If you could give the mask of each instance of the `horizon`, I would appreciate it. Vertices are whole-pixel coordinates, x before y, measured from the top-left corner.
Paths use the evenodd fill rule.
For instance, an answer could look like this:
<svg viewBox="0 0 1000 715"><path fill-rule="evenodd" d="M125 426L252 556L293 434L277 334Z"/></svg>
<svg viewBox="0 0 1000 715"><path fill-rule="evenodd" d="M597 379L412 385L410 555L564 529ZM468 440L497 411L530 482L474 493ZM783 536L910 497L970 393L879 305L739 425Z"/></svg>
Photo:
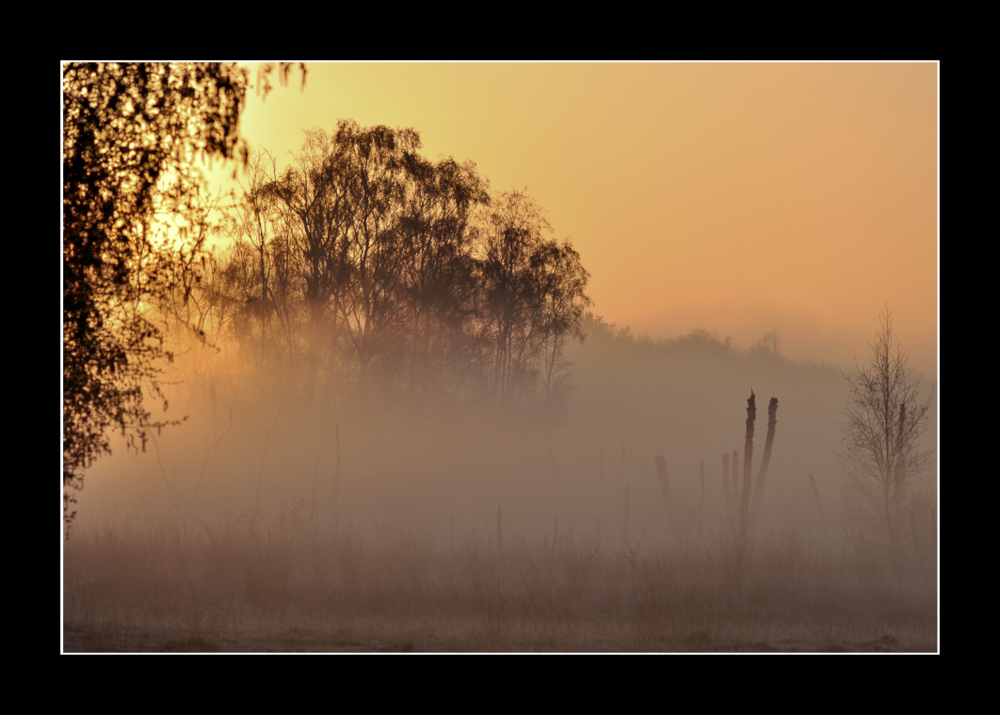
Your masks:
<svg viewBox="0 0 1000 715"><path fill-rule="evenodd" d="M280 167L300 150L305 129L333 129L338 119L352 119L362 126L412 127L421 135L423 156L473 161L494 190L525 188L545 211L557 238L570 237L591 277L588 289L594 314L653 339L672 339L699 328L747 347L776 330L782 354L791 359L833 364L844 371L865 360L883 308L891 310L901 346L911 357L911 367L938 380L937 64L922 63L307 63L307 81L301 90L297 74L263 100L249 91L240 132L251 146L269 149Z"/></svg>

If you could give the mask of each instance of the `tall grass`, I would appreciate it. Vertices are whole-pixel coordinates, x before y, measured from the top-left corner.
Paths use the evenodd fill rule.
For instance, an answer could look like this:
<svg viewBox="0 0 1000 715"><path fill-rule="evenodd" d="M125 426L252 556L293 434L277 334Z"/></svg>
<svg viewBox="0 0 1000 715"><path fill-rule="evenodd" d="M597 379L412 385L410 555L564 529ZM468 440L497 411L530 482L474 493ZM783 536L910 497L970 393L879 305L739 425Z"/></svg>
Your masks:
<svg viewBox="0 0 1000 715"><path fill-rule="evenodd" d="M304 503L295 503L269 518L254 510L184 531L156 522L118 523L74 534L65 549L64 610L66 650L414 650L585 651L936 650L936 569L929 563L893 561L886 552L848 542L826 549L791 532L751 542L745 552L729 529L717 537L672 548L635 547L616 550L554 530L552 544L534 543L507 533L502 550L490 534L471 531L441 540L393 527L389 520L376 530L343 529L338 537L311 525Z"/></svg>

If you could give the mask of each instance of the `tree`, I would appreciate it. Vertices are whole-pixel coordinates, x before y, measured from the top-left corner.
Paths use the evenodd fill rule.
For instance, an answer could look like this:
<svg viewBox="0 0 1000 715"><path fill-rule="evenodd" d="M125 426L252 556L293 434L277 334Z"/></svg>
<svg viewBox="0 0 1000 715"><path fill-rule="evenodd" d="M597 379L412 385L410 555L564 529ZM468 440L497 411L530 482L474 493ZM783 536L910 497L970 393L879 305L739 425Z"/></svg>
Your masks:
<svg viewBox="0 0 1000 715"><path fill-rule="evenodd" d="M297 161L264 189L279 200L301 290L301 304L308 314L307 391L311 395L342 388L349 382L369 386L376 377L396 390L417 385L420 391L442 381L443 375L431 373L462 343L475 288L472 250L474 209L489 198L473 163L459 164L450 158L434 163L419 156L420 138L416 130L382 126L363 128L351 120L340 120L333 136L320 129L309 130Z"/></svg>
<svg viewBox="0 0 1000 715"><path fill-rule="evenodd" d="M551 232L552 228L535 201L524 192L503 192L492 201L484 230L483 256L481 260L482 292L480 312L484 345L488 356L486 361L494 394L505 404L519 391L534 386L542 374L547 391L558 369L565 335L583 336L579 327L583 309L590 303L585 291L589 275L583 268L578 254L567 242L559 243L544 237L543 232Z"/></svg>
<svg viewBox="0 0 1000 715"><path fill-rule="evenodd" d="M408 330L408 382L424 402L431 393L446 394L444 384L460 385L471 372L467 369L475 363L475 336L472 330L477 284L477 265L473 254L477 233L474 219L478 207L488 204L487 182L479 175L472 161L460 164L450 157L434 163L417 156L409 156L407 162L409 178L399 229L403 249L406 254L399 297L404 307L402 321Z"/></svg>
<svg viewBox="0 0 1000 715"><path fill-rule="evenodd" d="M445 158L433 163L420 155L420 136L413 128L361 127L352 120L340 120L333 136L320 129L307 131L304 146L292 165L277 175L272 161L249 179L228 228L234 243L220 261L224 299L206 304L242 306L228 323L237 341L250 347L281 328L291 362L303 367L301 384L311 401L359 395L366 404L382 393L394 401L407 392L415 404L473 394L477 386L506 403L543 385L548 399L565 392L568 364L561 355L568 337L581 337L580 320L589 300L584 292L589 275L569 242L549 240L542 233L551 230L538 205L522 192L502 193L493 200L474 163Z"/></svg>
<svg viewBox="0 0 1000 715"><path fill-rule="evenodd" d="M843 451L838 456L848 476L847 487L851 508L888 538L891 549L898 548L908 515L911 528L916 528L912 508L918 495L914 479L930 464L932 451L921 444L920 439L926 427L932 396L922 400L920 384L908 364L908 354L901 349L892 329L892 314L886 309L880 317L880 328L871 344L872 354L868 364L857 366L857 376L844 375L850 389L845 409L842 436Z"/></svg>
<svg viewBox="0 0 1000 715"><path fill-rule="evenodd" d="M263 363L270 348L269 331L273 311L275 289L270 285L274 270L272 243L276 237L279 217L274 194L267 189L276 173L274 158L264 150L250 151L244 167L244 180L236 180L240 192L224 230L232 240L232 252L235 259L229 262L229 267L242 269L238 284L243 311L240 317L244 332L257 334L256 345Z"/></svg>
<svg viewBox="0 0 1000 715"><path fill-rule="evenodd" d="M174 297L179 288L186 297L197 274L193 269L206 233L205 213L200 208L205 177L191 160L195 154L229 159L246 153L237 128L248 86L248 72L232 64L202 63L168 64L111 63L64 64L63 79L63 477L64 487L82 488L83 474L100 455L110 454L109 429L119 429L132 448L145 444L150 430L165 423L153 421L144 401L147 395L163 398L158 381L161 361L172 357L150 312L159 301ZM291 65L280 64L280 79L285 83ZM264 71L259 85L266 91L271 87ZM163 226L164 216L174 224L170 233ZM63 491L67 506L73 501L72 492Z"/></svg>
<svg viewBox="0 0 1000 715"><path fill-rule="evenodd" d="M393 129L383 125L362 129L355 122L341 120L335 139L337 164L346 188L348 210L344 218L350 269L347 296L341 310L359 365L359 378L363 383L375 358L390 354L403 309L400 293L405 265L409 257L400 225L410 174L408 167L416 159L414 154L422 146L419 135L413 128Z"/></svg>

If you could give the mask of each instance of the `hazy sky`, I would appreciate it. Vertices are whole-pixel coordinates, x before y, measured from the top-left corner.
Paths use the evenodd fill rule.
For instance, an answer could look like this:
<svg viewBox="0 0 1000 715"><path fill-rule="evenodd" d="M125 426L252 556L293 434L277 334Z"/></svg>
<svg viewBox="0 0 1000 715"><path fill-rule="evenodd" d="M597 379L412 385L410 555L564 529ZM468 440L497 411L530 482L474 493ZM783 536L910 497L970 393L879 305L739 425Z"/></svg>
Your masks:
<svg viewBox="0 0 1000 715"><path fill-rule="evenodd" d="M241 130L250 143L268 148L283 163L302 146L303 128L333 129L340 118L419 130L425 156L473 160L495 190L525 188L547 212L558 238L570 236L591 276L589 289L596 315L654 337L671 337L702 327L747 347L772 328L778 331L783 355L846 366L865 356L886 302L894 315L896 331L919 371L936 371L937 319L938 66L934 63L884 64L695 64L650 63L308 64L307 85L300 92L297 74L287 88L277 87L265 101L250 97Z"/></svg>

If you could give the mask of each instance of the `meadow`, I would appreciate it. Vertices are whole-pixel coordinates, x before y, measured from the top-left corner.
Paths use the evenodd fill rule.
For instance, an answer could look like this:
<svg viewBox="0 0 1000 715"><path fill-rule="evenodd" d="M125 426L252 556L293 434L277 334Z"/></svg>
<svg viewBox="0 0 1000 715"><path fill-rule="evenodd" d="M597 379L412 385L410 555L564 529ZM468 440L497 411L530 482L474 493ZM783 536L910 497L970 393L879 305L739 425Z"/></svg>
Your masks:
<svg viewBox="0 0 1000 715"><path fill-rule="evenodd" d="M252 512L184 534L154 525L109 524L92 534L77 534L66 544L64 596L65 651L417 652L658 652L935 651L938 645L935 561L892 559L882 550L862 542L819 545L793 533L756 541L741 555L735 538L717 537L681 548L643 547L613 549L558 533L540 543L508 537L501 552L495 528L456 535L449 543L436 543L390 527L371 540L348 533L337 539L310 526L303 503L270 520Z"/></svg>
<svg viewBox="0 0 1000 715"><path fill-rule="evenodd" d="M935 518L895 553L849 516L834 455L838 440L836 404L843 398L842 376L832 368L795 364L770 353L738 351L696 334L676 343L656 345L596 330L574 355L578 382L561 413L520 414L514 419L466 411L360 410L324 415L283 396L229 391L221 380L211 405L205 396L181 405L192 418L154 438L145 454L118 453L93 468L63 548L63 638L66 652L660 652L935 652L938 648L937 552ZM723 479L723 454L744 443L747 384L781 397L774 447L758 520L741 549L737 513ZM759 479L765 420L759 418L752 472ZM671 510L665 501L655 459L660 456L669 474Z"/></svg>

